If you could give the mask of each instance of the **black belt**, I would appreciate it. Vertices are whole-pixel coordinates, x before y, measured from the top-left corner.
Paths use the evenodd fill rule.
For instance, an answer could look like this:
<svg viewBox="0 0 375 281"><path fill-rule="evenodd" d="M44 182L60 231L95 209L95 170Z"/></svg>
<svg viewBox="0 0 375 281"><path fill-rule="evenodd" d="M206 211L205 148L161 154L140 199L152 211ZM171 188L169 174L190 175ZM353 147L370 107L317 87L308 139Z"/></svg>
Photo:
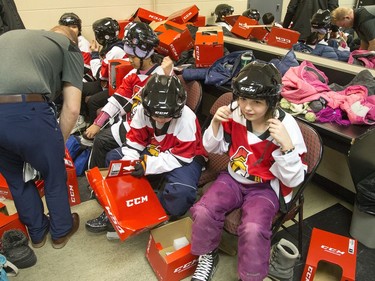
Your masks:
<svg viewBox="0 0 375 281"><path fill-rule="evenodd" d="M32 102L42 102L46 101L46 99L45 95L41 94L31 93L29 94L0 94L0 104L9 103Z"/></svg>

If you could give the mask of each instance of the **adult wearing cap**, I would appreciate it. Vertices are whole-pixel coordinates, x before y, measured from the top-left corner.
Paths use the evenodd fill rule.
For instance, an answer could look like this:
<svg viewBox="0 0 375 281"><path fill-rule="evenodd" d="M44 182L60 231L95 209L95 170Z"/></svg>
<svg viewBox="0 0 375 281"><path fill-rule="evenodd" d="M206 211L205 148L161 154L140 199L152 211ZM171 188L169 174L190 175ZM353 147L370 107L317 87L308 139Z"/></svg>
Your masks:
<svg viewBox="0 0 375 281"><path fill-rule="evenodd" d="M65 143L78 117L80 105L83 71L83 58L77 46L77 36L66 26L57 26L50 31L32 30L18 30L10 31L0 36L1 59L0 78L0 172L5 178L9 186L21 222L25 224L28 229L32 244L36 248L43 246L49 232L52 239L52 246L57 249L65 246L69 239L77 230L79 226L79 216L75 213L71 214L68 197L67 177L64 160L65 150ZM48 208L49 216L45 215L43 203L33 180L24 181L23 174L23 168L26 162L40 172L44 180L45 197ZM59 124L57 121L53 107L48 101L54 99L62 90L63 104ZM27 48L23 47L27 41Z"/></svg>

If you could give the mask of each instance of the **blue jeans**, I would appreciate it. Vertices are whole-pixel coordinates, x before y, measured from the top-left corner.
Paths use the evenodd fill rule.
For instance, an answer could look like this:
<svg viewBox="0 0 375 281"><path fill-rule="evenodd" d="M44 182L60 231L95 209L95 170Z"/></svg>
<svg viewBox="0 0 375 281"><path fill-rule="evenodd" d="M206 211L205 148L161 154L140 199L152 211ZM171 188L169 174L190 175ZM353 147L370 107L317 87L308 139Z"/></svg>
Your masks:
<svg viewBox="0 0 375 281"><path fill-rule="evenodd" d="M50 228L51 238L56 239L62 237L72 229L72 217L68 197L67 178L64 160L65 150L64 140L60 129L53 111L47 102L21 102L19 103L0 104L0 172L5 178L9 186L20 220L27 226L31 239L36 242L41 240L46 230ZM28 162L43 175L45 186L45 197L50 217L50 221L45 214L42 201L33 181L23 182L23 162Z"/></svg>
<svg viewBox="0 0 375 281"><path fill-rule="evenodd" d="M261 281L267 276L268 272L271 242L271 227L273 218L279 210L279 201L277 196L274 191L268 183L262 183L245 186L233 179L226 171L219 175L217 179L202 197L191 209L193 220L192 237L191 241L192 245L191 252L196 255L203 255L215 249L219 246L221 235L223 229L226 212L227 213L237 208L242 208L242 214L241 223L238 228L237 233L239 237L238 244L238 272L241 280Z"/></svg>

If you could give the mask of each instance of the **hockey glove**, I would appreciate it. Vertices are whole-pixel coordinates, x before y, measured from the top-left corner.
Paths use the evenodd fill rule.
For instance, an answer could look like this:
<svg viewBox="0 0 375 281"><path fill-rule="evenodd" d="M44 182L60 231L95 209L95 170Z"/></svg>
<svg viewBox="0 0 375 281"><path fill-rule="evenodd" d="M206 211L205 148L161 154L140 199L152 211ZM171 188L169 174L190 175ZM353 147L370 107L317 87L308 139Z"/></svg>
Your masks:
<svg viewBox="0 0 375 281"><path fill-rule="evenodd" d="M134 169L134 170L135 171L131 172L131 176L132 175L139 178L144 176L146 169L146 165L147 157L146 155L142 155L138 162L135 164Z"/></svg>

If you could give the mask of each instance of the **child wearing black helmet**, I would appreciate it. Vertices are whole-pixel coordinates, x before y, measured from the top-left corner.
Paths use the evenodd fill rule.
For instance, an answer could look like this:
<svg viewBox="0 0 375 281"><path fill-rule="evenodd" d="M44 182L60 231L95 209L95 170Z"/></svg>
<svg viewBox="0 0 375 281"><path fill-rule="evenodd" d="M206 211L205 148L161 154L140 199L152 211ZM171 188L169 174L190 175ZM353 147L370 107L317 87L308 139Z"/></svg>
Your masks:
<svg viewBox="0 0 375 281"><path fill-rule="evenodd" d="M89 168L96 167L102 168L105 167L105 157L107 153L114 148L121 147L125 140L126 133L129 127L131 109L139 102L140 98L138 93L139 89L145 85L149 76L155 73L170 75L174 64L169 57L165 57L161 65L153 61L154 48L158 45L159 41L158 37L146 23L138 22L134 22L126 26L124 34L124 49L131 64L134 68L123 79L121 85L109 99L105 106L103 107L91 126L86 129L85 134L87 138L94 139L93 147L90 159ZM104 128L107 124L110 118L115 118L116 122L108 128Z"/></svg>
<svg viewBox="0 0 375 281"><path fill-rule="evenodd" d="M201 141L201 128L195 114L186 104L187 94L180 81L176 76L153 74L148 80L141 94L141 104L137 106L133 117L130 123L130 129L126 135L126 142L123 147L112 150L107 154L106 161L107 167L111 160L125 159L134 160L141 159L141 163L136 165L135 170L132 174L137 177L141 177L145 175L154 175L161 178L157 181L161 183L158 196L161 203L172 220L185 214L195 201L197 194L197 184L207 155ZM116 235L104 211L99 217L88 221L85 227L92 232L101 232L108 231L107 238L114 239Z"/></svg>
<svg viewBox="0 0 375 281"><path fill-rule="evenodd" d="M98 80L88 83L84 83L82 105L82 111L85 110L85 115L87 115L88 122L91 124L96 117L96 111L105 105L109 96L108 89L109 67L109 61L115 59L120 59L124 58L126 54L123 48L123 43L118 37L120 28L118 22L114 19L109 17L105 17L94 22L92 26L95 36L95 40L92 40L90 47L91 51L91 58L90 65L93 75Z"/></svg>
<svg viewBox="0 0 375 281"><path fill-rule="evenodd" d="M201 140L201 129L196 115L186 104L187 94L178 77L154 74L149 79L141 94L142 103L138 106L130 125L126 143L122 148L114 150L107 154L107 164L111 160L125 159L130 160L141 160L140 164L136 165L132 175L139 177L151 175L160 177L160 186L158 192L158 198L172 221L185 214L196 200L197 192L197 186L207 154Z"/></svg>
<svg viewBox="0 0 375 281"><path fill-rule="evenodd" d="M191 209L193 221L191 244L191 253L200 256L197 268L191 280L211 280L219 259L218 250L226 213L236 208L242 208L242 216L241 223L238 229L238 274L240 280L263 280L268 275L271 241L271 227L272 221L279 208L281 202L289 202L292 196L292 188L298 186L304 179L306 167L302 162L300 156L306 152L306 147L299 127L294 118L277 107L281 89L281 75L273 65L255 61L245 66L232 81L232 90L235 98L230 105L218 108L212 120L203 137L203 144L208 152L214 152L219 154L228 153L230 160L227 171L220 174L216 180L202 197Z"/></svg>

